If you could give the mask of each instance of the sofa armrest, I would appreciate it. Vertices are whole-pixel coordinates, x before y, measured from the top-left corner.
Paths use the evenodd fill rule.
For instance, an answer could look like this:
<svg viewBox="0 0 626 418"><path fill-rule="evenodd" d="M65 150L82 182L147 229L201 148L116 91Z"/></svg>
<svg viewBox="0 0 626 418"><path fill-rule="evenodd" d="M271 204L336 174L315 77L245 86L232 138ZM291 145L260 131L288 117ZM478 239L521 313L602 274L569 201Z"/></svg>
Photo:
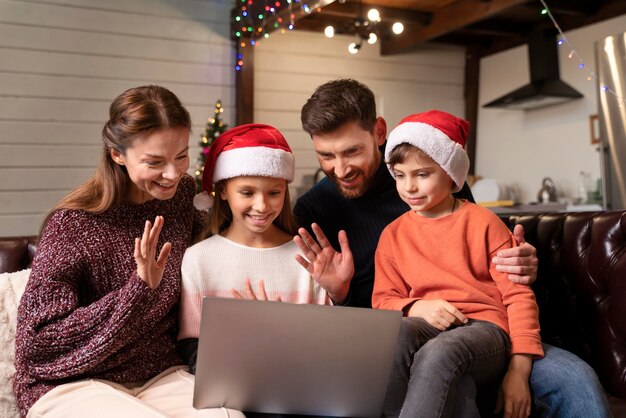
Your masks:
<svg viewBox="0 0 626 418"><path fill-rule="evenodd" d="M26 236L24 237L0 237L0 273L10 273L22 270L30 267L36 251L37 237L33 236Z"/></svg>

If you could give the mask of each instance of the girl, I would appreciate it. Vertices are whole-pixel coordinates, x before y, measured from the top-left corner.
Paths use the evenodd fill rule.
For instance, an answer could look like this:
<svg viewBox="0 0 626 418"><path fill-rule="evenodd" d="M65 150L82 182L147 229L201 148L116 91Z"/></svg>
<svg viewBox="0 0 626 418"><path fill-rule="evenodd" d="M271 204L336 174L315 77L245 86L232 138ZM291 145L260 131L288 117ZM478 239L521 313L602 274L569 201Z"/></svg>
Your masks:
<svg viewBox="0 0 626 418"><path fill-rule="evenodd" d="M291 212L288 184L294 179L295 167L293 154L282 134L270 125L248 124L231 129L216 139L210 147L203 175L203 189L207 194L214 191L215 197L205 195L212 206L210 225L213 236L189 248L185 254L182 266L183 287L181 300L180 345L183 356L193 372L195 368L202 298L206 296L259 298L296 303L330 304L330 300L325 290L294 259L299 250L292 239L297 230ZM258 283L258 288L253 290L253 285Z"/></svg>
<svg viewBox="0 0 626 418"><path fill-rule="evenodd" d="M160 86L144 86L127 90L115 99L110 107L110 117L102 131L102 151L100 163L93 177L73 191L53 208L43 225L39 244L25 292L20 302L17 324L14 389L22 416L39 417L131 416L138 417L206 417L227 415L223 410L196 410L192 407L193 377L186 371L175 349L180 287L180 266L184 252L203 225L201 214L191 206L196 182L186 173L189 164L188 143L191 124L188 112L172 92ZM230 416L244 416L239 412L230 410Z"/></svg>

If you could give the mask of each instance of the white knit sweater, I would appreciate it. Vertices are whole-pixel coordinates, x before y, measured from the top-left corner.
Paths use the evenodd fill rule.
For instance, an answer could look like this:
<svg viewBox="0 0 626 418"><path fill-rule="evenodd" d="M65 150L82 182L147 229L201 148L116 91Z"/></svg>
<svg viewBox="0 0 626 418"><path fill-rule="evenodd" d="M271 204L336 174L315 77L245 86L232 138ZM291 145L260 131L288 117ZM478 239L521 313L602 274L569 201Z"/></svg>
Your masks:
<svg viewBox="0 0 626 418"><path fill-rule="evenodd" d="M273 301L279 296L283 302L307 304L331 304L330 299L325 290L316 283L305 269L296 262L294 257L299 250L293 241L274 248L255 248L238 244L219 235L215 235L187 249L182 262L182 285L179 339L188 338L198 338L200 323L202 297L213 296L231 298L233 288L245 296L245 280L250 279L254 292L258 290L258 280L264 280L268 298Z"/></svg>

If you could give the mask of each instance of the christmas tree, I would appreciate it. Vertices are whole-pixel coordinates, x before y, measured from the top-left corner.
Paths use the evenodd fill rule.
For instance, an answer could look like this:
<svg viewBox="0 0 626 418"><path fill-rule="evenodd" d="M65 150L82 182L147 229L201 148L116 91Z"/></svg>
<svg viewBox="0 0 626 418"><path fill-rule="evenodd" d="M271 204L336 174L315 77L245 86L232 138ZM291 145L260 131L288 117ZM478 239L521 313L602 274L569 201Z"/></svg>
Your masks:
<svg viewBox="0 0 626 418"><path fill-rule="evenodd" d="M201 151L199 156L196 160L195 167L195 178L197 186L197 190L201 192L202 174L210 146L214 140L216 138L228 129L228 127L221 118L221 113L223 113L223 108L220 100L219 99L215 105L214 116L209 118L204 131L201 135L201 140L199 144L201 147Z"/></svg>

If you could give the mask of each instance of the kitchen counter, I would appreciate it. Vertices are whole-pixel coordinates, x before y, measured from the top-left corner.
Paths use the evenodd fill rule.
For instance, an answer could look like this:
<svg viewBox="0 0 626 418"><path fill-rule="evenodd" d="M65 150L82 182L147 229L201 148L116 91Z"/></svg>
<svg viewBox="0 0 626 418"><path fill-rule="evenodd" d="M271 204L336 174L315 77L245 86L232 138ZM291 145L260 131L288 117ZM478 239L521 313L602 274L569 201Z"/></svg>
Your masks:
<svg viewBox="0 0 626 418"><path fill-rule="evenodd" d="M521 204L510 206L498 206L488 207L490 210L499 215L534 213L559 212L575 212L598 211L602 211L603 209L599 204L590 204L574 205L555 202L556 203Z"/></svg>

